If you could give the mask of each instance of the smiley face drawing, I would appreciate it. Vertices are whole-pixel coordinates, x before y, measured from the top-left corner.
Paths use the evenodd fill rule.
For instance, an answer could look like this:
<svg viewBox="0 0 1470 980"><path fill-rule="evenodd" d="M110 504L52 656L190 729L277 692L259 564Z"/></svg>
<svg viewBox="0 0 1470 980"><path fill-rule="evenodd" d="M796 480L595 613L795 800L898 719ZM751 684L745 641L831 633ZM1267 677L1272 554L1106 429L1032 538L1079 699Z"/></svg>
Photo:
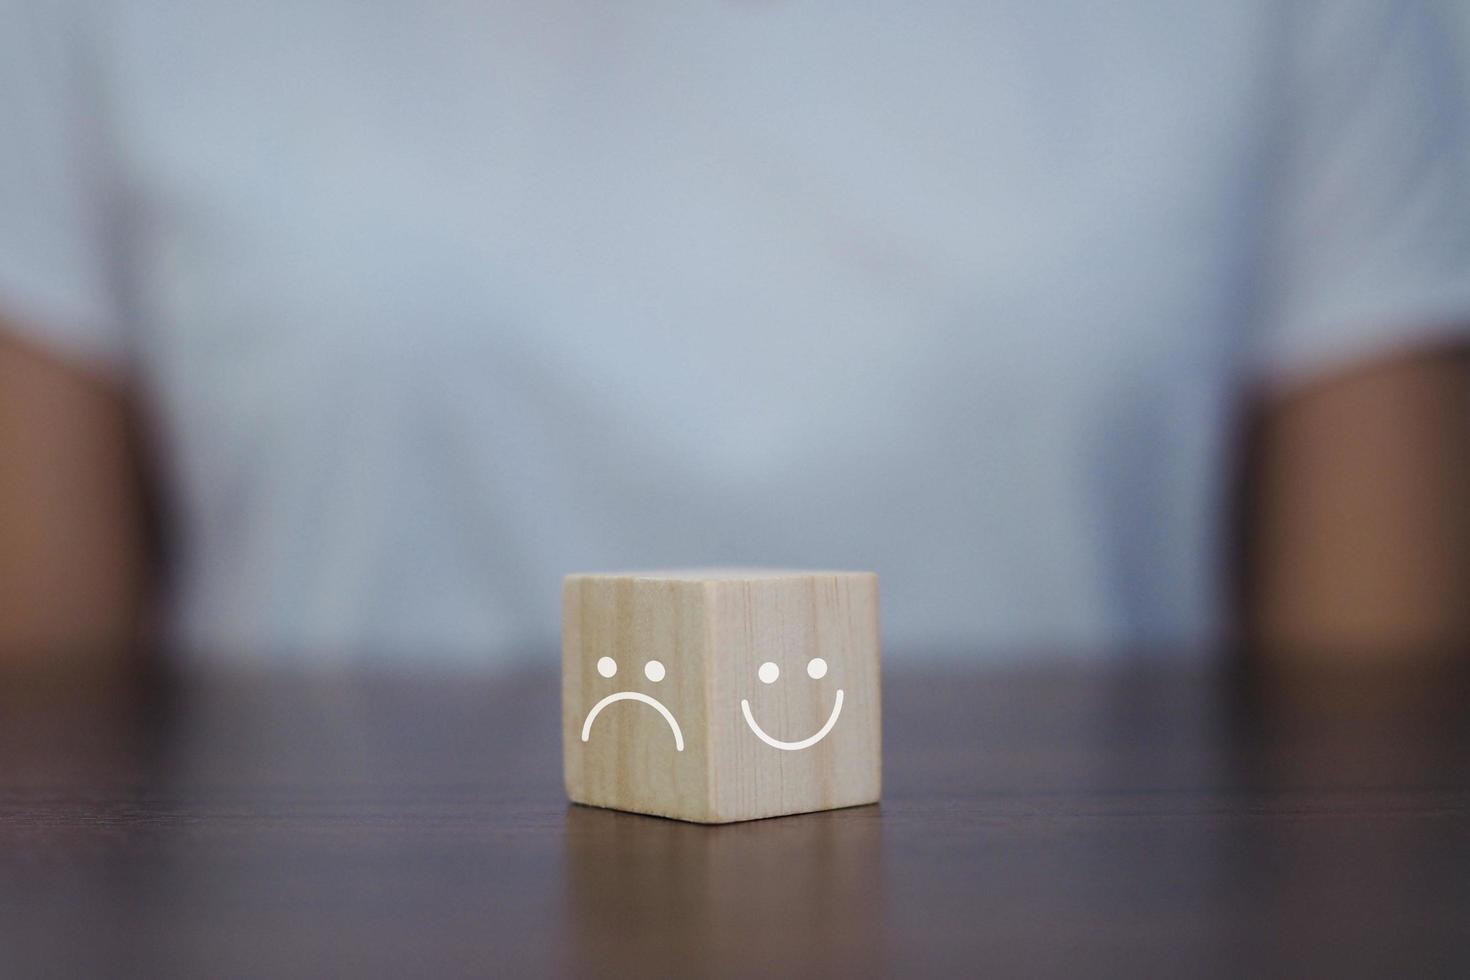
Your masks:
<svg viewBox="0 0 1470 980"><path fill-rule="evenodd" d="M581 728L581 742L589 741L593 724L599 714L611 704L625 700L637 701L651 706L661 714L672 730L676 751L684 752L684 737L678 722L671 711L663 703L649 695L631 690L623 690L607 695L597 702L588 713ZM657 683L662 681L667 674L663 662L652 658L644 664L644 675L650 682ZM610 679L616 675L618 668L616 661L612 657L602 656L597 663L597 671L602 677Z"/></svg>
<svg viewBox="0 0 1470 980"><path fill-rule="evenodd" d="M764 743L776 749L787 751L799 751L815 745L828 735L837 723L843 706L844 692L839 688L835 693L833 708L825 723L812 735L796 741L785 741L777 739L767 733L755 719L748 699L741 699L741 708L745 722L752 732ZM773 661L765 661L757 670L758 679L765 685L775 684L780 678L780 667ZM807 662L806 672L812 680L821 680L829 672L825 658L815 657Z"/></svg>

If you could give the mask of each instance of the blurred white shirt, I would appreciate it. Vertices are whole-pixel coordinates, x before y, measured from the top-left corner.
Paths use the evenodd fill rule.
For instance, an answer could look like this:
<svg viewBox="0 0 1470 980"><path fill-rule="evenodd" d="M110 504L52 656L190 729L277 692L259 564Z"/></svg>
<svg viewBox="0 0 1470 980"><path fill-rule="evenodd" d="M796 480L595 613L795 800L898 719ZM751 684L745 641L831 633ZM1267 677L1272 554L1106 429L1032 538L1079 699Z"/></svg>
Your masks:
<svg viewBox="0 0 1470 980"><path fill-rule="evenodd" d="M181 646L232 655L512 658L554 648L560 575L571 570L720 563L868 568L881 573L889 654L1096 654L1126 648L1203 649L1221 628L1222 520L1236 411L1250 395L1470 323L1470 209L1457 89L1441 32L1415 3L1234 1L1177 3L649 2L0 2L0 309L60 355L136 381L146 394L169 477L175 529L173 624Z"/></svg>

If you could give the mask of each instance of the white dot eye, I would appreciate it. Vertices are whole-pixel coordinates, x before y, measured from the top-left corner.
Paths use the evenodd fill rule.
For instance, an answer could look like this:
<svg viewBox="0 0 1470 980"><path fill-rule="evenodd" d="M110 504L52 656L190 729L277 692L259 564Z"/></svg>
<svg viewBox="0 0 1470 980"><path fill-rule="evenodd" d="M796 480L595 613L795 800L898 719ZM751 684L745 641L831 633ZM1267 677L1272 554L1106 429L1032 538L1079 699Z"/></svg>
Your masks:
<svg viewBox="0 0 1470 980"><path fill-rule="evenodd" d="M654 682L658 682L664 679L666 673L664 665L659 660L650 660L645 664L644 673L648 680Z"/></svg>
<svg viewBox="0 0 1470 980"><path fill-rule="evenodd" d="M759 680L763 683L768 684L774 683L779 677L780 673L778 665L773 662L768 661L760 665L757 672Z"/></svg>
<svg viewBox="0 0 1470 980"><path fill-rule="evenodd" d="M617 673L617 663L610 657L604 656L598 660L596 667L599 674L605 678L611 678Z"/></svg>
<svg viewBox="0 0 1470 980"><path fill-rule="evenodd" d="M818 657L810 660L807 665L806 670L809 677L815 680L823 678L828 673L828 667L827 662L822 658Z"/></svg>

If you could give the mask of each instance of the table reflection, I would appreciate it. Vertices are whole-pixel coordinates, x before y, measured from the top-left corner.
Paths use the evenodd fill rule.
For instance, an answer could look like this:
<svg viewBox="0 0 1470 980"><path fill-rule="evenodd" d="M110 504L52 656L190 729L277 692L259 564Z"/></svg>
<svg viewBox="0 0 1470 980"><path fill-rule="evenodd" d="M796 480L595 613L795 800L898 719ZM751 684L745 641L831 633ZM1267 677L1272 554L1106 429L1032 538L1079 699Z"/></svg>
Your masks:
<svg viewBox="0 0 1470 980"><path fill-rule="evenodd" d="M705 826L573 805L566 814L565 884L571 968L588 975L684 975L697 963L721 973L859 975L884 972L883 843L879 805L719 826Z"/></svg>

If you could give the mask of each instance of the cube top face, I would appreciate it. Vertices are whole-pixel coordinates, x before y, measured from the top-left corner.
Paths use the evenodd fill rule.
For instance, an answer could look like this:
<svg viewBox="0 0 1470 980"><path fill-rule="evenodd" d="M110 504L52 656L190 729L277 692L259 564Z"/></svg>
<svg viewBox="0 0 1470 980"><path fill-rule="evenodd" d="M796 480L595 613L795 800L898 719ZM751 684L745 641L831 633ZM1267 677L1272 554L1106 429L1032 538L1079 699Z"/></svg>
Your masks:
<svg viewBox="0 0 1470 980"><path fill-rule="evenodd" d="M876 802L881 788L881 745L877 578L868 572L698 571L570 575L563 587L563 727L566 786L572 801L704 822L723 822Z"/></svg>

